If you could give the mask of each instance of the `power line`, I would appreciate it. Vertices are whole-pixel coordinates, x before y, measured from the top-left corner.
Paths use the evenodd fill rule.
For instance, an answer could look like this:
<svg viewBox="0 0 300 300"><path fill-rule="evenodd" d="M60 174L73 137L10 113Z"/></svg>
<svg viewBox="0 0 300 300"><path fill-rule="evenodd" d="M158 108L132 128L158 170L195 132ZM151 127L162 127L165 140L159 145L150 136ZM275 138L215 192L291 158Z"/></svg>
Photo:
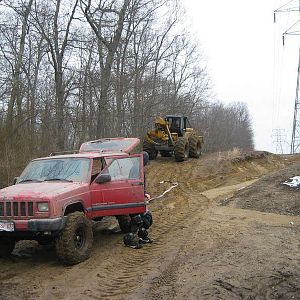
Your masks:
<svg viewBox="0 0 300 300"><path fill-rule="evenodd" d="M300 81L299 83L300 77L300 46L299 48L299 54L297 74L296 90L296 94L294 108L294 114L293 123L292 136L290 150L291 154L297 153L300 149L300 97L299 99L300 93L299 94L300 85ZM297 6L295 4L296 0L292 0L287 3L274 11L274 22L276 22L276 13L282 12L286 12L297 11L300 13L300 0ZM296 28L299 25L300 28L300 19L297 21L283 33L282 37L283 39L283 46L285 42L285 35L300 35L300 30Z"/></svg>
<svg viewBox="0 0 300 300"><path fill-rule="evenodd" d="M299 5L294 2L299 2L296 0L292 0L287 3L283 5L274 11L274 20L276 23L276 13L282 12L286 12L299 11Z"/></svg>

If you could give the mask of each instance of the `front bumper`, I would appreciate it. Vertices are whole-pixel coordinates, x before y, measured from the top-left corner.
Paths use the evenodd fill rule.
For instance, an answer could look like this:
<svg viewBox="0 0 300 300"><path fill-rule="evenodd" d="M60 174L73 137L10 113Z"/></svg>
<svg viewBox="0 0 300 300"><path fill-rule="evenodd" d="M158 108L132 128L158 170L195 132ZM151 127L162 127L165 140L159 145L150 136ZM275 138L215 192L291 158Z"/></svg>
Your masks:
<svg viewBox="0 0 300 300"><path fill-rule="evenodd" d="M38 232L45 231L50 231L50 232L54 231L58 231L62 230L64 226L66 221L66 217L58 217L60 218L50 219L37 219L29 220L28 223L28 231Z"/></svg>
<svg viewBox="0 0 300 300"><path fill-rule="evenodd" d="M12 232L25 232L23 231L30 232L56 232L61 231L64 227L66 221L66 217L57 217L59 218L45 219L41 219L19 220L12 220L15 226L15 230ZM0 235L4 235L6 234L4 231L0 231Z"/></svg>

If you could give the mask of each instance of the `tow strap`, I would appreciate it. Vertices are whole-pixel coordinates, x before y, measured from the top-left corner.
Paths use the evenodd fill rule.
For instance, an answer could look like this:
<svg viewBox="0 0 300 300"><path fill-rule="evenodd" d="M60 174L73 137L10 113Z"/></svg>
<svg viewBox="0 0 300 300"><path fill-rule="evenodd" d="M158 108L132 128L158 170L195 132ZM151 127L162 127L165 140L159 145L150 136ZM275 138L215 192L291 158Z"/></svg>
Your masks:
<svg viewBox="0 0 300 300"><path fill-rule="evenodd" d="M146 204L148 204L154 200L155 200L159 199L163 197L173 189L177 187L178 185L178 183L177 182L167 181L162 181L158 183L162 184L164 183L168 182L166 183L170 183L172 184L171 187L166 190L161 194L157 196L153 197L146 201Z"/></svg>

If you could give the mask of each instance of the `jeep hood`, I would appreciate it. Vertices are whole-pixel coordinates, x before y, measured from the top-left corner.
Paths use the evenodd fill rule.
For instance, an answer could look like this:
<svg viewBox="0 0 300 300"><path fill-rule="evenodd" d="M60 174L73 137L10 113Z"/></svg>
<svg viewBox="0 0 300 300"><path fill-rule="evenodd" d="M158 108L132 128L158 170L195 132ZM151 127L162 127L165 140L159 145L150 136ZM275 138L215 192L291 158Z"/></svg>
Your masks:
<svg viewBox="0 0 300 300"><path fill-rule="evenodd" d="M101 139L87 142L82 144L80 148L79 153L90 152L122 152L129 153L133 151L136 146L141 142L138 138L103 138L105 139Z"/></svg>
<svg viewBox="0 0 300 300"><path fill-rule="evenodd" d="M74 193L77 189L83 186L83 183L60 182L41 182L39 183L22 183L10 186L6 188L0 190L0 198L5 198L11 200L21 198L25 199L32 198L30 199L52 198L56 197L59 195L72 192Z"/></svg>

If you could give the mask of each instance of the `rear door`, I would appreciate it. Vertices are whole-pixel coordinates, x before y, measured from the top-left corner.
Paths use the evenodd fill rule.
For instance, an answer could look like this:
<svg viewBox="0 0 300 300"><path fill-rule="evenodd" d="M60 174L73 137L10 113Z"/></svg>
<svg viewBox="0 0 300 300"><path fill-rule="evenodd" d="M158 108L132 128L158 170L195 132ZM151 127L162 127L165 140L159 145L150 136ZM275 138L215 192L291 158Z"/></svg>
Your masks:
<svg viewBox="0 0 300 300"><path fill-rule="evenodd" d="M143 158L141 154L134 155L123 157L112 157L108 166L101 172L99 176L102 174L110 175L111 181L103 183L96 183L96 178L91 185L91 200L92 206L91 208L93 217L109 215L115 215L139 213L145 211L144 192Z"/></svg>

